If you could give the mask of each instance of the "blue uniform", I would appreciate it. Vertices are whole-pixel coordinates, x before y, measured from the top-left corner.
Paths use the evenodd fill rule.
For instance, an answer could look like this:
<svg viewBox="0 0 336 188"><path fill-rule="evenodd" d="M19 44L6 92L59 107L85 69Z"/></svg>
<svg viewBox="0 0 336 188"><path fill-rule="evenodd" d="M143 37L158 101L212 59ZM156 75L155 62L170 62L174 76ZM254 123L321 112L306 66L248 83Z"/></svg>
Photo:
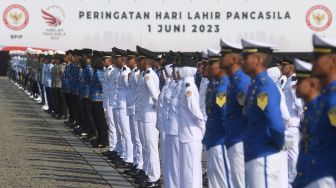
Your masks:
<svg viewBox="0 0 336 188"><path fill-rule="evenodd" d="M80 95L81 85L80 81L83 75L83 73L82 69L81 69L77 66L75 66L74 71L74 94L78 96Z"/></svg>
<svg viewBox="0 0 336 188"><path fill-rule="evenodd" d="M92 78L94 70L93 69L90 64L88 64L83 71L82 85L81 92L81 97L88 98L89 98L90 90L90 85Z"/></svg>
<svg viewBox="0 0 336 188"><path fill-rule="evenodd" d="M102 83L104 79L104 74L103 70L94 70L90 86L90 93L89 98L90 96L91 101L103 101L103 94L102 87Z"/></svg>
<svg viewBox="0 0 336 188"><path fill-rule="evenodd" d="M277 87L270 77L267 74L265 70L256 76L248 90L248 93L245 101L244 110L244 114L247 122L247 126L245 130L243 140L244 144L245 162L261 157L265 157L279 152L283 148L284 144L284 126L283 121L281 117L280 104L280 94Z"/></svg>
<svg viewBox="0 0 336 188"><path fill-rule="evenodd" d="M243 107L245 98L247 95L248 87L250 84L250 76L246 75L241 69L237 71L230 77L230 81L227 92L227 111L225 121L223 121L223 125L226 133L226 140L225 144L228 149L235 144L243 140L243 133L245 129L246 125L246 121L243 115Z"/></svg>
<svg viewBox="0 0 336 188"><path fill-rule="evenodd" d="M71 92L70 91L70 68L72 64L68 63L70 64L67 64L64 70L62 78L62 90L67 93Z"/></svg>
<svg viewBox="0 0 336 188"><path fill-rule="evenodd" d="M303 158L303 161L299 161L299 167L303 166L302 175L299 171L299 177L304 177L304 183L308 185L310 183L321 178L330 176L336 179L336 81L333 82L321 90L321 94L317 102L317 108L314 112L313 116L316 122L311 123L310 127L306 136L306 140L308 140L308 145L306 149L307 153ZM294 183L299 183L300 179L296 179Z"/></svg>
<svg viewBox="0 0 336 188"><path fill-rule="evenodd" d="M207 114L208 118L206 124L206 129L205 134L203 140L203 144L206 146L207 150L214 146L223 145L225 141L225 134L224 129L221 125L226 112L227 105L226 104L226 92L229 81L228 77L225 76L217 80L213 83L209 85L207 95Z"/></svg>
<svg viewBox="0 0 336 188"><path fill-rule="evenodd" d="M319 96L308 103L305 107L304 118L302 122L301 120L301 124L300 131L303 136L300 145L300 152L298 160L297 169L298 174L293 184L294 187L302 187L307 186L307 176L306 172L310 171L307 167L309 166L309 160L307 160L309 156L310 152L309 150L310 138L311 127L312 127L317 123L317 119L315 116L316 111L317 111L318 100Z"/></svg>

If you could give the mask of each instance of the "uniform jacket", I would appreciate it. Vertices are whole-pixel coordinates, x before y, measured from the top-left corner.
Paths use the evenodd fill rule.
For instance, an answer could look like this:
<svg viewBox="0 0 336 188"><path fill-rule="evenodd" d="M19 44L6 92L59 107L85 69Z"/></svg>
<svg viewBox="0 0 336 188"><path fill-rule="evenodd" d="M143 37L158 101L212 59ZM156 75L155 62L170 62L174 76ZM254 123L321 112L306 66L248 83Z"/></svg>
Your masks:
<svg viewBox="0 0 336 188"><path fill-rule="evenodd" d="M284 130L285 130L282 118L281 119L280 102L280 95L278 89L276 85L271 78L270 79L265 70L256 76L249 88L245 101L244 109L244 113L247 123L244 133L243 141L244 143L245 160L246 162L257 158L267 156L279 152L283 148L284 144Z"/></svg>
<svg viewBox="0 0 336 188"><path fill-rule="evenodd" d="M206 123L206 127L205 134L203 139L203 143L208 151L212 146L223 145L226 137L224 127L222 126L223 118L224 120L226 115L227 109L227 87L229 83L229 80L227 76L225 76L220 79L214 81L215 82L208 87L208 91L209 90L206 103L207 103L207 115L208 117Z"/></svg>

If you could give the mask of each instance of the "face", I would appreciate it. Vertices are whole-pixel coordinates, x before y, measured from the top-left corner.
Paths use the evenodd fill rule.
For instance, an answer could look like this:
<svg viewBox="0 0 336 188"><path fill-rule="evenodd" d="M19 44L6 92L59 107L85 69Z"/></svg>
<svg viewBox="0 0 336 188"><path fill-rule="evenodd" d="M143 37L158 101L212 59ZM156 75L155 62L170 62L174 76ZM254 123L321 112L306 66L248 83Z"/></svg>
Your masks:
<svg viewBox="0 0 336 188"><path fill-rule="evenodd" d="M139 61L139 67L143 72L145 70L146 64L146 59L145 58L141 58Z"/></svg>
<svg viewBox="0 0 336 188"><path fill-rule="evenodd" d="M203 67L202 73L203 77L208 77L209 76L208 72L209 74L209 65L207 64L206 63Z"/></svg>
<svg viewBox="0 0 336 188"><path fill-rule="evenodd" d="M111 59L109 58L105 58L103 61L103 65L106 67L110 66L111 64Z"/></svg>
<svg viewBox="0 0 336 188"><path fill-rule="evenodd" d="M334 66L333 63L333 59L331 55L323 55L313 61L313 65L312 74L313 76L318 78L325 77L330 71Z"/></svg>
<svg viewBox="0 0 336 188"><path fill-rule="evenodd" d="M302 98L303 98L309 94L311 87L309 79L301 79L303 80L299 80L296 86L296 93L297 97Z"/></svg>
<svg viewBox="0 0 336 188"><path fill-rule="evenodd" d="M202 73L202 70L204 66L202 63L199 63L197 68L197 72L200 73Z"/></svg>
<svg viewBox="0 0 336 188"><path fill-rule="evenodd" d="M210 65L209 66L209 75L213 78L218 78L220 75L221 74L220 65L219 61L218 61L216 62L215 62Z"/></svg>
<svg viewBox="0 0 336 188"><path fill-rule="evenodd" d="M257 58L256 54L250 54L245 57L244 58L243 65L242 67L245 73L250 74L256 70L257 65L260 61L258 57Z"/></svg>
<svg viewBox="0 0 336 188"><path fill-rule="evenodd" d="M135 58L130 58L132 59L128 59L127 64L127 66L132 68L136 66L136 63Z"/></svg>
<svg viewBox="0 0 336 188"><path fill-rule="evenodd" d="M291 68L292 66L288 64L284 65L283 64L282 70L282 74L285 75L289 74L291 70Z"/></svg>
<svg viewBox="0 0 336 188"><path fill-rule="evenodd" d="M234 65L234 55L232 54L226 54L222 56L221 59L220 64L220 68L225 69L226 69L230 68L233 63Z"/></svg>

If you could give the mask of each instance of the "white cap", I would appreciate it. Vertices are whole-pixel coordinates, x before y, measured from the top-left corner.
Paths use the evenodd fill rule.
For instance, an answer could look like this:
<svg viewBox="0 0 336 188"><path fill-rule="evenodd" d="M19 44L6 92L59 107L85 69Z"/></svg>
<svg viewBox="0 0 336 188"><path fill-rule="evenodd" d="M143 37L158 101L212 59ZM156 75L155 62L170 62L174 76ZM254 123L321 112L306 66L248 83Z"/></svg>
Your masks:
<svg viewBox="0 0 336 188"><path fill-rule="evenodd" d="M220 45L222 49L225 48L231 49L235 49L242 50L242 45L239 43L234 43L230 41L224 40L226 39L221 38L220 41Z"/></svg>
<svg viewBox="0 0 336 188"><path fill-rule="evenodd" d="M252 53L258 52L265 53L272 53L274 49L275 51L275 47L274 45L263 42L250 40L242 39L242 45L244 49L243 52Z"/></svg>
<svg viewBox="0 0 336 188"><path fill-rule="evenodd" d="M313 38L314 52L319 53L336 53L336 39L332 38L330 38L323 36L319 36L315 34L314 33Z"/></svg>
<svg viewBox="0 0 336 188"><path fill-rule="evenodd" d="M218 50L212 49L208 49L207 52L209 58L214 57L219 57L220 55L220 51Z"/></svg>
<svg viewBox="0 0 336 188"><path fill-rule="evenodd" d="M311 63L304 61L303 61L299 59L294 59L294 65L296 72L296 77L302 78L309 77L310 77L310 76L312 69L313 65Z"/></svg>

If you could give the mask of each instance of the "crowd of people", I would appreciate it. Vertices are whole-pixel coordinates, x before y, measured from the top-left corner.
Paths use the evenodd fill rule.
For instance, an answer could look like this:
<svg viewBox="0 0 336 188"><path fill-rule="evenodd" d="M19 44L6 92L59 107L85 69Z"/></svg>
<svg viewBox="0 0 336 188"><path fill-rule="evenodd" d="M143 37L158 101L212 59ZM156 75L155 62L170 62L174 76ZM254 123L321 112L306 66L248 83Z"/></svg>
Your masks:
<svg viewBox="0 0 336 188"><path fill-rule="evenodd" d="M134 178L135 184L142 188L155 187L180 188L200 188L204 186L212 188L287 188L291 187L324 188L336 188L336 39L313 35L313 59L274 56L274 45L263 42L242 39L240 45L224 39L220 40L220 50L207 49L202 52L156 52L137 46L135 51L114 48L107 52L86 49L38 51L30 48L25 51L10 51L11 58L8 75L12 82L38 103L42 105L42 109L57 119L63 119L79 138L89 142L95 148L107 148L102 154L110 159L116 168L124 169L123 173ZM202 169L202 159L206 160L206 168Z"/></svg>

